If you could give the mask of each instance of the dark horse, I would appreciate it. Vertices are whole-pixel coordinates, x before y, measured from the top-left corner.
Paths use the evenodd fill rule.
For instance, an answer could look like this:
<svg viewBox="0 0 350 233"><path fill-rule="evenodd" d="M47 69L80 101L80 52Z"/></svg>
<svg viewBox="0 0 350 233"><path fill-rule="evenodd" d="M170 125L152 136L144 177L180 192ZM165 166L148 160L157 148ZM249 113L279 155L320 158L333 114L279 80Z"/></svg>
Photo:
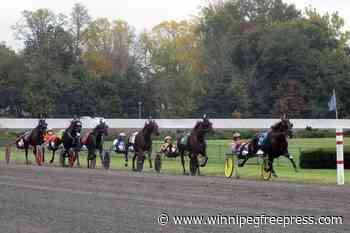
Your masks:
<svg viewBox="0 0 350 233"><path fill-rule="evenodd" d="M198 154L204 156L204 162L200 166L202 167L206 166L208 159L206 151L206 147L205 136L208 132L212 131L212 124L209 120L205 114L202 121L198 121L193 129L189 135L184 135L179 138L177 142L177 145L181 159L183 169L183 173L186 174L185 165L184 155L187 150L190 161L190 169L191 175L196 175L197 171L199 176L200 174L199 167Z"/></svg>
<svg viewBox="0 0 350 233"><path fill-rule="evenodd" d="M38 124L35 128L25 133L16 140L16 146L21 149L25 149L26 164L29 164L28 155L28 150L30 146L32 146L34 155L36 156L37 152L37 146L42 146L44 143L44 135L46 134L47 126L46 120L42 118L38 120ZM38 165L41 165L42 162L44 162L44 151L43 149L43 154L42 161L37 161Z"/></svg>
<svg viewBox="0 0 350 233"><path fill-rule="evenodd" d="M61 152L61 163L64 167L65 163L65 157L69 154L69 150L73 149L76 153L77 165L80 166L80 163L78 153L81 147L80 142L80 135L82 128L82 123L81 121L77 119L73 119L70 124L70 125L63 133L62 137L63 149Z"/></svg>
<svg viewBox="0 0 350 233"><path fill-rule="evenodd" d="M154 134L159 135L159 129L157 123L153 120L148 120L141 131L137 132L136 136L134 135L128 138L126 148L129 148L131 145L134 149L134 153L132 161L132 168L135 172L136 171L135 166L135 162L136 156L138 159L138 164L139 166L139 161L141 162L143 167L143 162L145 157L144 152L148 151L148 158L150 166L151 169L152 167L152 162L151 158L152 150L152 140L151 135ZM128 166L128 149L126 149L125 152L125 166ZM142 171L141 167L138 171Z"/></svg>
<svg viewBox="0 0 350 233"><path fill-rule="evenodd" d="M103 138L104 136L108 136L108 126L105 122L105 121L101 119L99 123L91 132L87 132L81 139L81 146L85 145L88 150L87 163L87 167L90 168L95 168L96 166L96 155L95 151L98 150L101 158L102 160L103 142L104 142Z"/></svg>
<svg viewBox="0 0 350 233"><path fill-rule="evenodd" d="M281 119L281 121L272 126L268 132L267 131L267 136L262 145L259 145L259 135L256 135L248 144L248 155L244 159L239 165L242 168L249 158L256 157L258 150L261 150L265 153L263 154L268 156L268 171L271 171L273 175L277 177L273 167L273 163L274 159L279 157L284 156L290 160L296 172L297 168L292 156L288 153L288 142L287 138L294 136L292 131L293 125L285 115Z"/></svg>

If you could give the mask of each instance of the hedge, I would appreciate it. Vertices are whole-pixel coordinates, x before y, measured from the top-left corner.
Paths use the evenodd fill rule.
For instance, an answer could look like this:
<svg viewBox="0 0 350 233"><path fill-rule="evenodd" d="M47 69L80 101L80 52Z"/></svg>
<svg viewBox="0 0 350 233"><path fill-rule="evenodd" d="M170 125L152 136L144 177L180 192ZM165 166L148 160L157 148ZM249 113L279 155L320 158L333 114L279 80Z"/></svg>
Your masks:
<svg viewBox="0 0 350 233"><path fill-rule="evenodd" d="M299 160L299 164L300 168L309 169L335 169L336 167L336 149L334 148L319 148L317 149L313 149L302 151L301 152ZM345 169L350 169L350 147L345 147L344 150L344 165Z"/></svg>

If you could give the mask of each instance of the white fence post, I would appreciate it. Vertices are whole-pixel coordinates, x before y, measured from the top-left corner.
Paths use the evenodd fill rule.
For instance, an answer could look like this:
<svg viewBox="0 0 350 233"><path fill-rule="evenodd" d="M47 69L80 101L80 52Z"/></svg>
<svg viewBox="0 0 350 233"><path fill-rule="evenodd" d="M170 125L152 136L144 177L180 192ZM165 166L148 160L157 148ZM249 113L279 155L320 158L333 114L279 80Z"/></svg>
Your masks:
<svg viewBox="0 0 350 233"><path fill-rule="evenodd" d="M336 131L336 143L337 157L336 161L337 167L337 184L340 185L344 185L344 150L343 133L343 129L341 128L337 128Z"/></svg>

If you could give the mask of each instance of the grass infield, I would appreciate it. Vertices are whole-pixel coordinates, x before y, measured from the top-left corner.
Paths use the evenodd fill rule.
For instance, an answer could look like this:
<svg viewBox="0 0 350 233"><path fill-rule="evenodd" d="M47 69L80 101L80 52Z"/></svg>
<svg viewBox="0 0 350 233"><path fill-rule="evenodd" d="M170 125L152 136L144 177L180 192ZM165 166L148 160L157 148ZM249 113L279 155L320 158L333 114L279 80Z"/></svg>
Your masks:
<svg viewBox="0 0 350 233"><path fill-rule="evenodd" d="M274 163L275 169L279 177L277 178L272 178L272 180L279 181L284 181L308 183L336 184L336 170L324 169L319 169L315 170L309 169L301 169L296 173L287 159L282 157ZM229 140L210 140L207 142L208 146L208 153L209 159L207 167L201 169L201 174L205 176L220 176L224 178L224 162L225 154L228 150L230 142ZM335 143L335 137L333 138L294 139L289 140L289 150L295 159L297 164L299 164L299 158L300 150L316 148L336 148ZM260 166L257 164L258 160L256 158L252 158L245 167L239 169L239 174L242 179L260 179ZM163 159L162 168L162 173L177 174L182 174L182 167L179 158L175 159ZM131 161L129 160L129 168L124 168L124 159L123 155L112 152L111 155L111 169L124 170L131 170ZM24 151L15 149L15 146L12 147L11 163L25 163ZM84 169L86 166L86 152L80 152L80 158L81 164ZM350 185L350 171L345 169L345 181L346 185ZM0 150L0 160L5 161L5 148L1 147ZM145 161L144 172L153 172L149 167L149 162ZM154 153L159 150L160 141L154 141ZM59 156L57 152L56 156L54 166L58 166ZM32 162L32 165L35 166L35 161L32 153L29 157ZM51 158L51 152L46 154L46 166L48 160ZM350 138L345 138L344 144L350 143ZM107 142L104 148L109 148L112 142ZM189 171L188 161L186 161L186 170ZM100 161L98 157L97 164L100 168Z"/></svg>

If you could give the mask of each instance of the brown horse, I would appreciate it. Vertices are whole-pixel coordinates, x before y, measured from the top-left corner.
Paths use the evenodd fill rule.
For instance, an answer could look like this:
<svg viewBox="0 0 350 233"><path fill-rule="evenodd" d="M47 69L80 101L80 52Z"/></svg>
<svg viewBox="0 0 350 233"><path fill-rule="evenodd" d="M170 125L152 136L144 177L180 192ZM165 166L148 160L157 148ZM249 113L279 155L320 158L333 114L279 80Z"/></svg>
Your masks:
<svg viewBox="0 0 350 233"><path fill-rule="evenodd" d="M272 172L272 173L276 178L277 176L276 172L274 171L273 164L274 159L279 157L284 156L290 160L292 164L295 171L297 171L297 167L292 157L288 151L288 142L287 138L294 136L292 131L293 125L287 117L285 114L281 119L281 121L272 126L268 132L266 138L262 144L259 144L259 135L257 135L249 142L248 147L248 155L244 159L239 165L242 168L249 158L256 157L258 150L263 150L264 154L268 156L268 166L267 170Z"/></svg>
<svg viewBox="0 0 350 233"><path fill-rule="evenodd" d="M81 139L81 146L85 145L88 150L87 163L87 167L90 168L95 168L96 166L96 150L99 152L101 160L102 165L106 166L104 164L103 156L102 156L104 140L104 136L108 136L108 126L102 118L99 123L92 131L93 132L87 132Z"/></svg>
<svg viewBox="0 0 350 233"><path fill-rule="evenodd" d="M179 138L177 142L177 145L181 159L183 169L183 173L186 174L184 156L185 152L187 152L190 159L190 171L191 175L196 175L196 174L200 175L199 166L203 167L206 166L208 159L206 151L206 147L205 136L208 132L212 131L212 124L209 120L205 114L202 121L198 121L193 129L189 135L184 135ZM201 164L199 164L198 155L204 156L204 162Z"/></svg>
<svg viewBox="0 0 350 233"><path fill-rule="evenodd" d="M17 148L26 150L25 151L26 162L27 166L29 164L28 155L28 150L30 146L33 148L33 153L35 157L37 160L37 164L41 166L44 161L44 150L42 146L42 157L41 159L37 158L37 146L41 146L44 144L44 135L46 134L47 126L46 120L42 118L38 120L38 124L35 128L25 133L21 136L17 138L15 143L17 147Z"/></svg>
<svg viewBox="0 0 350 233"><path fill-rule="evenodd" d="M133 171L142 171L143 169L143 165L145 157L144 153L147 151L148 153L148 158L150 166L151 169L152 167L152 162L151 158L152 150L152 139L151 135L154 134L159 135L159 129L157 123L153 120L148 120L145 124L142 130L138 132L134 138L130 137L128 139L125 152L125 166L128 166L128 149L130 146L134 148L134 153L132 161L132 167ZM135 169L135 160L137 157L137 169Z"/></svg>

